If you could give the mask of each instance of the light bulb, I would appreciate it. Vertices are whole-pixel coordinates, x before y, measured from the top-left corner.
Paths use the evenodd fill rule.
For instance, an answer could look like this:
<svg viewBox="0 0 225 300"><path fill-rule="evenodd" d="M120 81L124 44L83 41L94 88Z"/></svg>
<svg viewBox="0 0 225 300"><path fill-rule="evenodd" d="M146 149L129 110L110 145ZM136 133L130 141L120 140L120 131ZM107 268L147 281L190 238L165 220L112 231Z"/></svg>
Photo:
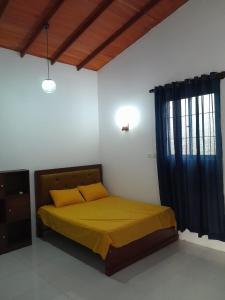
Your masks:
<svg viewBox="0 0 225 300"><path fill-rule="evenodd" d="M53 80L49 79L45 79L42 83L42 88L44 92L49 93L53 93L56 89L56 84Z"/></svg>

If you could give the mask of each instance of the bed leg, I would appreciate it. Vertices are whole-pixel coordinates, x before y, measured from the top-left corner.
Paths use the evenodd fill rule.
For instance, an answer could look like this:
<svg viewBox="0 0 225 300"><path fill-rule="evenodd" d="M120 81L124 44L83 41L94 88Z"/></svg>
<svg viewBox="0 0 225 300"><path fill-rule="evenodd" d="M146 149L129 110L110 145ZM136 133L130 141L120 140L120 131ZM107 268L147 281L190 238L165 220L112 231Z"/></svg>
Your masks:
<svg viewBox="0 0 225 300"><path fill-rule="evenodd" d="M113 273L111 269L108 265L107 267L107 262L105 262L105 272L104 270L105 275L109 276L109 278L112 274L113 276L114 271Z"/></svg>

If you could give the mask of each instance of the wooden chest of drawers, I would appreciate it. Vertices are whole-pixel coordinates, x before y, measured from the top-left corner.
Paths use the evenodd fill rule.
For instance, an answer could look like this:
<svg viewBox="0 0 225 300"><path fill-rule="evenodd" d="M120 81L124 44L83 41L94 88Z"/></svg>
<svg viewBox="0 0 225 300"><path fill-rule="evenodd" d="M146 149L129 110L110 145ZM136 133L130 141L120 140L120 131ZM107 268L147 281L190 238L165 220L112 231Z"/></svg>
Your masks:
<svg viewBox="0 0 225 300"><path fill-rule="evenodd" d="M0 172L0 254L31 244L31 223L30 200L29 177L29 170L17 170L15 171L10 171Z"/></svg>

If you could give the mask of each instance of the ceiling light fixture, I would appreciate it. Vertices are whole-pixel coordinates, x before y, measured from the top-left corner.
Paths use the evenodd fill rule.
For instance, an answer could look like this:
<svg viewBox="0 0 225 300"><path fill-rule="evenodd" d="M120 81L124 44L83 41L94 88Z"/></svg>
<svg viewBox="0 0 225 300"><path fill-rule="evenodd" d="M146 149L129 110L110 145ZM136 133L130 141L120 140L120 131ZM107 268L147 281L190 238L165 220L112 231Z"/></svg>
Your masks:
<svg viewBox="0 0 225 300"><path fill-rule="evenodd" d="M49 23L45 24L44 28L46 32L46 50L47 66L48 74L47 79L45 79L42 83L42 88L45 93L53 93L56 89L56 84L54 80L50 79L49 72L49 63L48 46L48 33Z"/></svg>

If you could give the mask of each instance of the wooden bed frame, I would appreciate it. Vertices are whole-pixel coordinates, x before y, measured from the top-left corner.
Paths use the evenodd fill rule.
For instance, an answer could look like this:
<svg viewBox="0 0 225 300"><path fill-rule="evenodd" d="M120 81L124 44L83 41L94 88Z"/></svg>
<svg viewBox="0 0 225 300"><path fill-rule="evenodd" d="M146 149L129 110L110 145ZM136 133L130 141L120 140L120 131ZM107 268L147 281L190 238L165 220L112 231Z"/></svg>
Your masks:
<svg viewBox="0 0 225 300"><path fill-rule="evenodd" d="M43 170L35 171L35 191L36 213L36 231L38 237L42 237L45 231L51 229L44 225L39 217L38 218L37 212L40 207L52 203L52 201L49 195L49 190L54 189L62 189L75 187L79 185L92 184L90 183L102 182L102 167L100 164L94 165L74 167L55 169ZM105 274L109 276L129 265L142 258L177 240L178 236L177 230L174 228L170 228L166 229L160 230L128 244L122 247L117 248L110 246L105 262Z"/></svg>

